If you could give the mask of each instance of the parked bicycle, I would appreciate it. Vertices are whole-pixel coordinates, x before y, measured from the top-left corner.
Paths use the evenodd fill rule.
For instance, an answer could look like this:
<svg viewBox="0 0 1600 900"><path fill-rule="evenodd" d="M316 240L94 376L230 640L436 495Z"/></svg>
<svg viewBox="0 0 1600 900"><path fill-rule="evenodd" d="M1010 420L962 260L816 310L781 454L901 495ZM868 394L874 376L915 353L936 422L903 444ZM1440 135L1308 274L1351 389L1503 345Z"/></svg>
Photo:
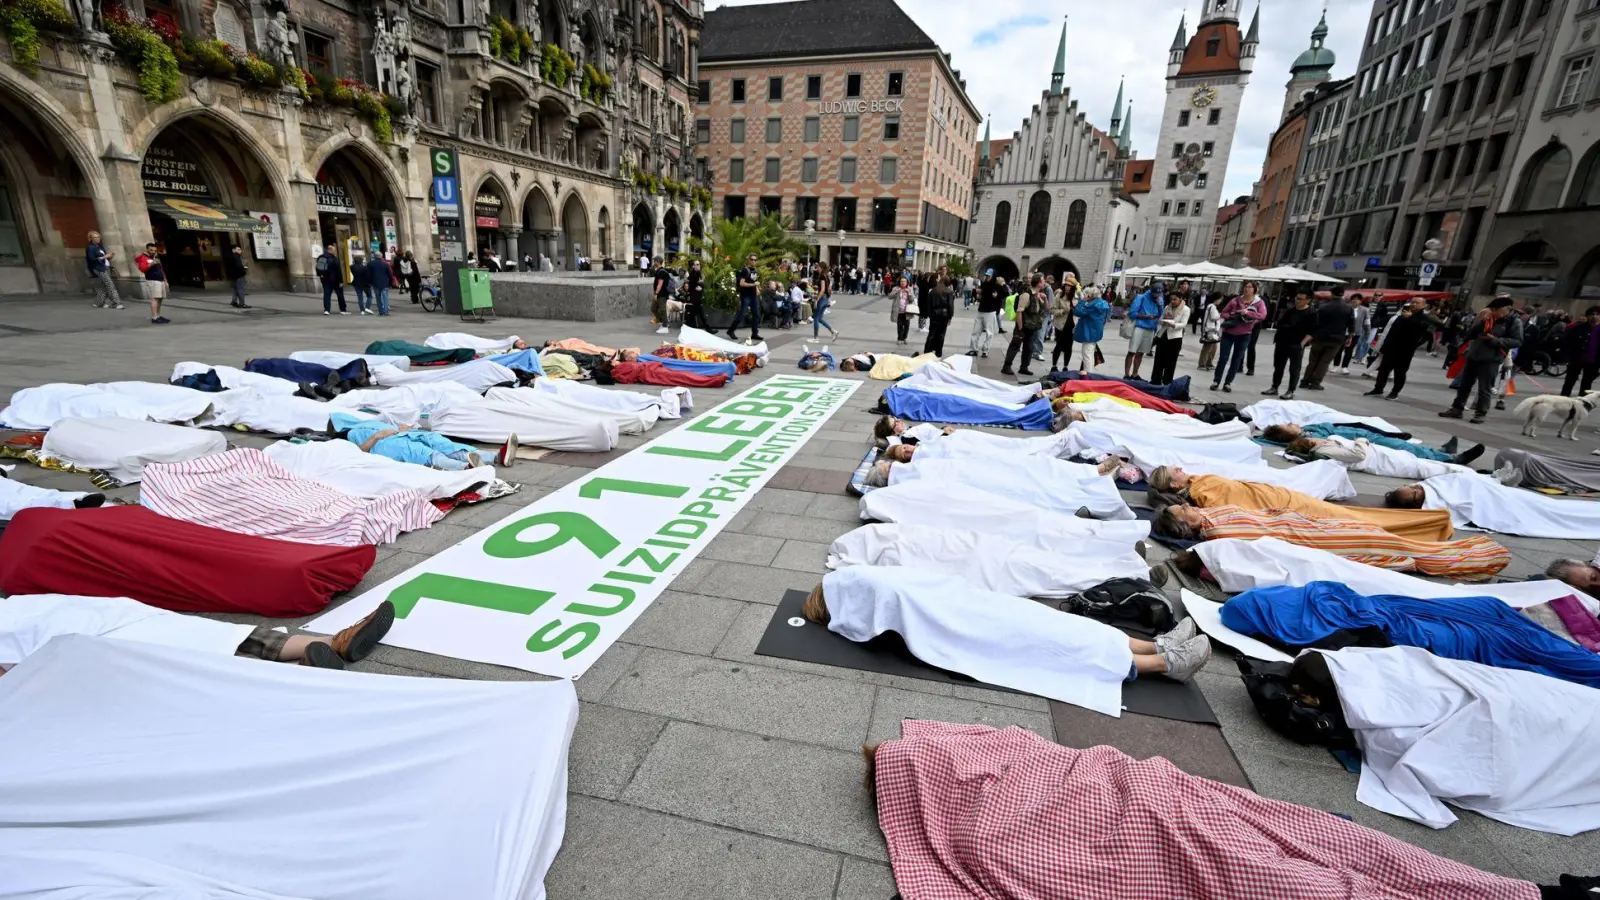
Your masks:
<svg viewBox="0 0 1600 900"><path fill-rule="evenodd" d="M443 306L442 293L436 274L423 277L419 292L419 299L424 310L431 313L439 310Z"/></svg>

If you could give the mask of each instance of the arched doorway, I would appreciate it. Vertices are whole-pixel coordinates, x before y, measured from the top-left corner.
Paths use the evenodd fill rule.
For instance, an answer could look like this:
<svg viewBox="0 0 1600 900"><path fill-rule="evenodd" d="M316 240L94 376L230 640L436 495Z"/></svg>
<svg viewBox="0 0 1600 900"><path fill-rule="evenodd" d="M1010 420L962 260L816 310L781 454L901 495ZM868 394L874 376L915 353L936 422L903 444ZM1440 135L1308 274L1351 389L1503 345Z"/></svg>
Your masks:
<svg viewBox="0 0 1600 900"><path fill-rule="evenodd" d="M993 274L1009 281L1017 278L1020 274L1020 270L1017 264L1007 256L995 255L984 259L977 268L977 272L980 277L987 277L987 273L992 270Z"/></svg>
<svg viewBox="0 0 1600 900"><path fill-rule="evenodd" d="M229 290L223 259L233 246L242 246L252 264L249 278L253 287L287 288L288 272L281 210L284 204L263 161L246 149L250 143L234 126L206 113L178 117L154 133L142 153L141 178L152 237L168 281L175 287ZM318 208L325 206L319 183Z"/></svg>
<svg viewBox="0 0 1600 900"><path fill-rule="evenodd" d="M1579 164L1565 206L1572 207L1600 206L1600 141L1596 141L1585 154Z"/></svg>
<svg viewBox="0 0 1600 900"><path fill-rule="evenodd" d="M669 208L663 218L663 238L665 245L665 250L669 258L682 251L682 230L679 215L676 209Z"/></svg>
<svg viewBox="0 0 1600 900"><path fill-rule="evenodd" d="M560 249L563 262L568 269L579 269L578 261L580 257L586 258L591 249L589 238L587 213L577 193L571 193L563 205L561 216L561 242Z"/></svg>
<svg viewBox="0 0 1600 900"><path fill-rule="evenodd" d="M633 226L631 258L635 260L642 254L649 255L653 261L655 257L654 234L655 227L653 214L648 204L641 202L633 208Z"/></svg>
<svg viewBox="0 0 1600 900"><path fill-rule="evenodd" d="M595 252L599 254L603 261L611 261L611 239L610 216L608 208L602 206L597 217L598 231Z"/></svg>
<svg viewBox="0 0 1600 900"><path fill-rule="evenodd" d="M1065 273L1070 272L1076 276L1080 274L1076 266L1069 260L1057 255L1053 255L1040 260L1034 267L1034 271L1040 274L1054 277L1057 287L1063 283Z"/></svg>
<svg viewBox="0 0 1600 900"><path fill-rule="evenodd" d="M1538 300L1552 298L1561 270L1560 261L1553 247L1542 240L1529 240L1514 245L1506 250L1489 269L1490 292L1506 292L1517 299Z"/></svg>
<svg viewBox="0 0 1600 900"><path fill-rule="evenodd" d="M1574 271L1575 278L1570 295L1593 304L1600 301L1600 244L1586 254Z"/></svg>
<svg viewBox="0 0 1600 900"><path fill-rule="evenodd" d="M101 216L95 193L105 194L104 175L92 152L83 145L58 109L39 104L37 98L8 90L6 83L0 81L0 132L7 136L0 144L0 295L63 291L80 292L85 288L84 253L89 229L108 231L108 249L120 249L110 235L123 230L112 216Z"/></svg>
<svg viewBox="0 0 1600 900"><path fill-rule="evenodd" d="M1044 190L1038 190L1030 197L1025 230L1024 247L1044 247L1050 219L1051 203L1050 194Z"/></svg>
<svg viewBox="0 0 1600 900"><path fill-rule="evenodd" d="M531 252L542 269L545 258L550 260L553 268L563 268L557 246L559 231L556 225L553 208L542 187L535 184L524 198L522 208L522 221L523 233L521 241L525 252Z"/></svg>
<svg viewBox="0 0 1600 900"><path fill-rule="evenodd" d="M506 213L505 190L492 175L479 185L472 202L475 232L475 248L480 260L486 251L492 250L502 258L506 257L508 246L504 229L503 217Z"/></svg>
<svg viewBox="0 0 1600 900"><path fill-rule="evenodd" d="M348 265L353 258L381 254L390 258L406 236L401 233L399 211L402 207L396 192L396 183L382 161L359 144L347 144L332 151L317 169L315 191L320 245L335 244Z"/></svg>
<svg viewBox="0 0 1600 900"><path fill-rule="evenodd" d="M689 223L690 235L696 239L703 239L705 236L705 230L704 221L700 213L696 212L691 215Z"/></svg>

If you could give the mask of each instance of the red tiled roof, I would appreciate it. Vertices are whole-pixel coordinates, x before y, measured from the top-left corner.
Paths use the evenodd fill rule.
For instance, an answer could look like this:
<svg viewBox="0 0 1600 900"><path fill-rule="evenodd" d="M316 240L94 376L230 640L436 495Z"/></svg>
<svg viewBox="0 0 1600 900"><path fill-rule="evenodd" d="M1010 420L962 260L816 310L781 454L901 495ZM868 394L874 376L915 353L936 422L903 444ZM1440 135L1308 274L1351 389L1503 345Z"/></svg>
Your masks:
<svg viewBox="0 0 1600 900"><path fill-rule="evenodd" d="M1241 39L1237 25L1232 23L1214 23L1199 28L1187 47L1178 77L1238 71L1241 54ZM1206 56L1207 45L1213 37L1221 38L1217 56Z"/></svg>

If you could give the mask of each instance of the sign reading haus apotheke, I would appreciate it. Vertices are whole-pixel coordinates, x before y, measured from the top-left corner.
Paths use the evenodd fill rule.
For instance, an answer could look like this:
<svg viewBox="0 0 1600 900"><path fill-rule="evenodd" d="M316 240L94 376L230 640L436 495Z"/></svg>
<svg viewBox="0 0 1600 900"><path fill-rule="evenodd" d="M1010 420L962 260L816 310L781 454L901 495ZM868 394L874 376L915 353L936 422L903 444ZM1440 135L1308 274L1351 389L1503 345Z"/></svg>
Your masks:
<svg viewBox="0 0 1600 900"><path fill-rule="evenodd" d="M838 101L824 101L818 104L818 112L822 115L842 114L851 115L866 113L902 113L902 99L863 100L854 99Z"/></svg>

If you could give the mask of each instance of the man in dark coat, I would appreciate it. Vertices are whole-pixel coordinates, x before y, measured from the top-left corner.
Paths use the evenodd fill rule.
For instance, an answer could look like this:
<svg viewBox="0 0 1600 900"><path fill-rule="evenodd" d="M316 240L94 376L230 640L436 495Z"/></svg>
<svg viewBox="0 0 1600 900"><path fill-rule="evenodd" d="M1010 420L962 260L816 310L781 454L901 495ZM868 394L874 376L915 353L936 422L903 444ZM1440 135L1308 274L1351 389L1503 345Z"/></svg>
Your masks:
<svg viewBox="0 0 1600 900"><path fill-rule="evenodd" d="M1460 419L1464 414L1465 404L1476 385L1477 391L1474 415L1470 421L1474 424L1482 423L1485 419L1494 390L1498 372L1505 357L1522 342L1522 328L1520 319L1510 315L1514 302L1508 295L1501 295L1496 297L1464 334L1466 363L1461 375L1456 398L1451 408L1438 414L1442 417Z"/></svg>
<svg viewBox="0 0 1600 900"><path fill-rule="evenodd" d="M1426 299L1416 298L1391 319L1380 340L1379 357L1379 369L1373 389L1365 393L1369 396L1382 395L1390 375L1394 377L1393 389L1386 399L1395 400L1405 385L1409 367L1417 349L1426 343L1434 331L1444 327L1444 323L1427 312Z"/></svg>

